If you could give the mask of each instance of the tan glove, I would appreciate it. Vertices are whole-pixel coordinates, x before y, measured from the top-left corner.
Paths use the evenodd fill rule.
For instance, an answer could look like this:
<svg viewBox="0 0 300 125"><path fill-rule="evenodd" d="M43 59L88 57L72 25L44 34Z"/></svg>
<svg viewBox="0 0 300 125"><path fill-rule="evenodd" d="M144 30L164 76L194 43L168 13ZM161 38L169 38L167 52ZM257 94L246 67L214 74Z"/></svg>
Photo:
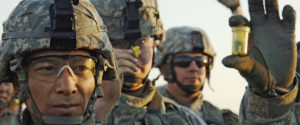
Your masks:
<svg viewBox="0 0 300 125"><path fill-rule="evenodd" d="M289 91L290 87L291 87L295 76L297 55L296 53L295 32L295 12L291 6L285 6L282 14L283 20L280 20L279 16L277 0L265 0L265 7L262 0L248 0L250 16L251 18L250 24L251 30L249 41L249 51L248 55L243 57L231 55L223 59L222 63L227 67L232 68L239 70L240 74L247 80L250 88L252 90L257 94L264 97L273 97L279 94L283 94ZM239 16L234 16L230 18L229 22L231 26L235 26L245 24L247 25L246 18ZM264 10L266 10L266 15L264 11Z"/></svg>

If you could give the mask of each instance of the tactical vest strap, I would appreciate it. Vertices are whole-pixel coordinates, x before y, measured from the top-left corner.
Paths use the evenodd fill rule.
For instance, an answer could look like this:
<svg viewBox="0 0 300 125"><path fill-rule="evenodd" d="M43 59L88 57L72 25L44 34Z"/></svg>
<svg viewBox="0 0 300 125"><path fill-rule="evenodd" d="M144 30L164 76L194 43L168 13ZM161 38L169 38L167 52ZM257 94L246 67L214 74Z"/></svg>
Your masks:
<svg viewBox="0 0 300 125"><path fill-rule="evenodd" d="M162 103L163 100L161 96L158 92L159 91L155 91L154 97L153 98L148 107L148 111L146 111L150 113L153 112L160 112L160 110Z"/></svg>

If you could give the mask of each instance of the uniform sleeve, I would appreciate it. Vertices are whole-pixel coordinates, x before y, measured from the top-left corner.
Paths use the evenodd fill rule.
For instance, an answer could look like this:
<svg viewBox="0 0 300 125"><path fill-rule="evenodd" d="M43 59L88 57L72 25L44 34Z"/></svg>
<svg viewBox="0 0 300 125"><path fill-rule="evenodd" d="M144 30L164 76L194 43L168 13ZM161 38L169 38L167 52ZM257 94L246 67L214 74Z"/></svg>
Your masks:
<svg viewBox="0 0 300 125"><path fill-rule="evenodd" d="M224 122L225 125L237 125L238 123L238 115L227 109L223 109L222 111Z"/></svg>
<svg viewBox="0 0 300 125"><path fill-rule="evenodd" d="M296 85L294 87L291 91L283 95L277 97L271 98L264 98L259 96L255 94L248 88L247 88L244 96L241 103L240 109L239 120L239 124L242 125L276 125L297 125L297 121L296 118L300 116L296 116L295 108L296 108L298 102L295 101L298 93L298 84L295 82Z"/></svg>

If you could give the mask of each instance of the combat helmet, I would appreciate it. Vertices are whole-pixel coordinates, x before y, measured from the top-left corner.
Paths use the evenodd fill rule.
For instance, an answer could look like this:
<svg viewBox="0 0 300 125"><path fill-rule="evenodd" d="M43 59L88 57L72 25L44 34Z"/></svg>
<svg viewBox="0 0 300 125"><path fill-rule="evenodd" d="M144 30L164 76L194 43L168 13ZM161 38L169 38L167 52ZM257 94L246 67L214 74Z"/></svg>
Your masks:
<svg viewBox="0 0 300 125"><path fill-rule="evenodd" d="M107 33L109 37L112 41L115 40L130 40L134 36L137 40L139 36L140 37L152 36L157 40L164 40L164 30L163 25L161 21L158 9L158 5L156 0L124 0L120 1L116 0L90 0L95 7L97 11L101 16L104 22L108 29Z"/></svg>
<svg viewBox="0 0 300 125"><path fill-rule="evenodd" d="M167 75L172 77L172 79L165 79L168 81L172 81L178 83L177 79L176 81L176 76L173 70L173 66L171 65L174 55L178 53L189 52L194 53L194 52L198 53L202 53L208 56L208 63L209 63L206 67L206 76L209 82L210 74L210 70L212 69L213 65L214 58L216 54L212 46L209 41L208 37L207 36L203 30L198 28L185 26L181 26L183 27L175 27L170 29L166 31L166 40L158 45L164 48L164 52L158 51L156 52L155 57L155 66L158 67L162 66L163 64L167 64L168 66L166 70Z"/></svg>
<svg viewBox="0 0 300 125"><path fill-rule="evenodd" d="M37 116L38 119L47 124L83 124L87 121L93 121L93 106L98 96L97 95L100 91L99 87L101 84L102 78L110 80L118 78L117 68L112 47L106 33L106 28L101 18L96 11L91 3L87 0L22 0L17 6L3 25L2 43L0 50L0 80L5 79L11 71L17 73L18 80L22 87L22 101L30 97L32 104L32 108ZM97 54L93 55L97 59L95 81L96 86L85 113L79 116L50 116L41 114L39 110L31 96L27 81L27 73L24 65L27 53L32 53L43 50L76 50L78 49L82 49L90 51Z"/></svg>
<svg viewBox="0 0 300 125"><path fill-rule="evenodd" d="M95 7L97 11L102 18L104 22L107 27L108 31L107 33L112 44L115 45L123 42L127 42L133 45L137 42L141 42L140 38L141 39L148 37L153 37L155 41L163 41L165 32L164 31L163 25L159 15L158 6L157 0L90 0ZM125 76L125 81L130 80L127 82L131 82L142 81L136 79Z"/></svg>

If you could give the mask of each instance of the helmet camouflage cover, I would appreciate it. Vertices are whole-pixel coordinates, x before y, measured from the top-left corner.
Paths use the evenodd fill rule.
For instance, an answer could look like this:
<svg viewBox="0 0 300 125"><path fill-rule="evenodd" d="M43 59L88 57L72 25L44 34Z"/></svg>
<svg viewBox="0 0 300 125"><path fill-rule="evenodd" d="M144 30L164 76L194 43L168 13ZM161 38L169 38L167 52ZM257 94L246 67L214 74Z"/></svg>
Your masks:
<svg viewBox="0 0 300 125"><path fill-rule="evenodd" d="M23 53L46 49L46 50L57 49L50 46L51 42L51 36L49 32L45 32L45 28L50 27L50 19L49 6L54 2L51 0L25 0L21 2L16 8L10 15L7 21L5 21L3 25L2 44L0 50L0 79L7 77L9 65L9 61L17 56L22 55ZM117 77L116 67L115 60L113 54L113 50L106 33L106 28L98 14L91 4L85 0L81 0L79 5L73 5L75 21L76 41L76 47L72 49L86 49L91 50L98 51L104 59L104 60L108 61L110 66L105 73L103 77L107 79L113 79ZM20 78L19 78L19 80L25 80Z"/></svg>
<svg viewBox="0 0 300 125"><path fill-rule="evenodd" d="M112 80L118 77L117 69L118 70L115 60L113 49L106 33L106 29L101 18L98 14L93 5L87 0L37 0L22 0L17 6L10 15L8 19L4 22L3 27L2 41L0 49L0 80L6 79L12 71L16 72L18 77L19 83L26 83L22 85L22 99L31 98L31 105L36 116L43 122L49 124L68 124L72 123L77 124L82 124L86 121L92 121L94 118L92 113L94 104L100 91L99 91L98 87L101 83L102 79ZM94 92L89 102L88 107L83 115L77 116L52 116L40 114L40 113L34 101L31 96L27 82L27 73L25 70L24 63L28 53L32 53L43 50L62 50L66 51L71 50L77 50L81 49L93 52L95 57L98 59L97 64L97 72L95 78L97 87ZM64 23L69 22L67 26L61 24L66 24ZM69 18L65 18L65 15L70 16Z"/></svg>
<svg viewBox="0 0 300 125"><path fill-rule="evenodd" d="M126 20L124 20L124 16L129 16L125 14L124 13L124 8L126 8L128 4L128 2L138 2L141 4L138 9L138 16L139 20L140 21L136 22L138 26L138 29L141 33L141 37L151 36L155 38L157 40L163 41L164 37L164 32L163 25L159 16L158 6L156 0L90 0L93 4L98 12L101 16L108 29L108 35L111 40L121 40L125 39Z"/></svg>

